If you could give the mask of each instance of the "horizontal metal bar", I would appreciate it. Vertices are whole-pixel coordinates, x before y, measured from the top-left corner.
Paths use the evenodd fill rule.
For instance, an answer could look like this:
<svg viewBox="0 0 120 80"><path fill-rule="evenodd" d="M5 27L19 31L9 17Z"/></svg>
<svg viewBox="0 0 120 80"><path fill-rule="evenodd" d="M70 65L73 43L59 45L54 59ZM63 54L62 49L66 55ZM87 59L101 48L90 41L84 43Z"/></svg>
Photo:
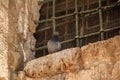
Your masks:
<svg viewBox="0 0 120 80"><path fill-rule="evenodd" d="M59 19L67 17L74 16L74 14L69 14L67 15L56 17L56 19ZM37 31L38 32L43 31L51 28L52 27L46 27L44 28ZM45 19L48 21L42 20L39 22L41 23L49 21L52 21L52 19ZM89 16L90 14L86 14L85 17ZM99 12L93 12L92 14L95 14ZM57 24L57 26L58 26L58 25Z"/></svg>
<svg viewBox="0 0 120 80"><path fill-rule="evenodd" d="M48 19L46 19L38 21L38 23L42 23L46 22L51 21L55 18L55 19L59 19L72 16L76 14L84 14L91 13L95 12L99 10L99 7L94 9L83 11L81 11L77 13L74 13L61 16ZM105 10L113 7L118 6L120 5L119 3L115 3L117 4L112 4L108 6L101 7L101 9Z"/></svg>
<svg viewBox="0 0 120 80"><path fill-rule="evenodd" d="M116 26L118 27L115 27L103 30L105 32L112 31L110 30L120 29L120 26Z"/></svg>
<svg viewBox="0 0 120 80"><path fill-rule="evenodd" d="M62 44L73 41L76 39L74 38L72 39L66 40L61 42L61 44Z"/></svg>
<svg viewBox="0 0 120 80"><path fill-rule="evenodd" d="M44 46L36 48L32 51L34 51L41 50L47 48L47 46ZM61 44L63 44L69 42L76 40L74 39L70 39L68 40L62 41Z"/></svg>
<svg viewBox="0 0 120 80"><path fill-rule="evenodd" d="M89 17L87 16L93 15L98 13L100 12L96 11L94 12L85 14L84 17Z"/></svg>
<svg viewBox="0 0 120 80"><path fill-rule="evenodd" d="M56 15L58 13L66 10L67 9L63 7L66 7L62 5L66 4L63 2L58 4L57 3L56 8L59 7L61 8L57 9L56 10ZM74 4L68 8L70 9L68 10L74 10L75 9ZM68 4L71 4L71 1L73 4L73 0L72 1L70 0L68 2ZM96 2L90 2L89 6L90 5L91 5L95 3ZM52 9L52 5L51 7L49 6L50 9ZM80 5L77 6L80 7L81 7L81 3ZM103 0L101 1L106 1L104 0ZM87 4L86 3L86 5L87 5ZM64 9L63 10L63 8L64 8Z"/></svg>
<svg viewBox="0 0 120 80"><path fill-rule="evenodd" d="M35 33L38 33L42 31L47 30L52 28L51 25L53 24L47 26L44 28L40 29ZM59 25L63 25L67 23L75 21L76 20L70 20L72 21L65 22L61 22L56 24L56 27L61 26Z"/></svg>
<svg viewBox="0 0 120 80"><path fill-rule="evenodd" d="M37 33L42 31L47 30L53 27L49 26L48 26L46 27L41 29L36 32ZM68 22L65 22L57 24L56 23L56 27L65 23L66 23ZM94 27L98 26L100 25L95 25L96 26L94 26L86 29L96 28ZM92 14L98 14L97 13L99 12L93 12ZM90 14L86 14L85 17L88 17L86 16L92 15ZM110 21L110 23L111 23L111 22ZM104 24L105 24L105 23L104 22ZM52 24L51 23L51 25L52 25Z"/></svg>
<svg viewBox="0 0 120 80"><path fill-rule="evenodd" d="M120 29L120 26L116 26L118 27L108 28L110 29L105 29L105 30L93 33L84 35L82 36L77 37L81 39L83 38L90 37L91 36L100 34L102 32L106 32L117 29ZM32 51L34 51L41 50L47 48L47 46L44 46L36 48ZM66 40L61 42L61 44L62 44L73 41L74 40L76 39L74 38L72 39Z"/></svg>
<svg viewBox="0 0 120 80"><path fill-rule="evenodd" d="M54 19L59 19L72 16L75 14L73 12L72 14L62 15L64 16L55 17L48 19L46 19L38 21L38 23L42 23L46 22L51 21Z"/></svg>
<svg viewBox="0 0 120 80"><path fill-rule="evenodd" d="M88 28L85 29L89 30L95 28L96 28L100 25L96 25ZM120 19L118 19L114 20L113 20L107 23L108 24L114 22L115 23L117 21L117 23ZM53 27L47 27L39 30L40 32L51 28ZM56 25L56 27L60 25L62 25L68 22L62 22L64 23L60 23ZM104 26L106 23L103 23ZM74 20L73 19L73 21L74 21ZM115 26L115 28L116 28L116 27ZM65 37L65 36L64 35L64 37ZM38 42L38 44L39 44L39 43Z"/></svg>
<svg viewBox="0 0 120 80"><path fill-rule="evenodd" d="M41 50L47 48L47 46L41 46L43 47L39 47L32 50L32 51L36 51Z"/></svg>
<svg viewBox="0 0 120 80"><path fill-rule="evenodd" d="M91 33L92 34L87 34L83 36L79 36L80 39L88 37L95 35L100 34L100 30L99 32Z"/></svg>
<svg viewBox="0 0 120 80"><path fill-rule="evenodd" d="M50 27L46 27L41 29L36 32L36 33L49 29L53 27L48 26Z"/></svg>
<svg viewBox="0 0 120 80"><path fill-rule="evenodd" d="M88 37L95 35L97 35L101 33L102 32L106 32L117 29L120 29L120 26L116 27L115 27L103 30L98 32L92 33L82 36L79 37L80 39Z"/></svg>
<svg viewBox="0 0 120 80"><path fill-rule="evenodd" d="M67 36L73 36L75 34L66 34L68 35L59 36L60 39ZM44 43L48 42L48 40L43 40L45 41L42 41L36 44L42 45ZM63 41L62 40L61 44L66 43L67 40ZM68 40L69 41L71 41L72 38Z"/></svg>
<svg viewBox="0 0 120 80"><path fill-rule="evenodd" d="M93 9L84 11L78 12L78 14L85 14L94 12L98 11L98 8Z"/></svg>
<svg viewBox="0 0 120 80"><path fill-rule="evenodd" d="M111 8L112 8L116 6L119 6L120 4L120 3L116 3L106 6L105 6L101 8L105 10Z"/></svg>
<svg viewBox="0 0 120 80"><path fill-rule="evenodd" d="M74 16L74 13L70 14L69 14L57 17L54 19L59 19L67 17Z"/></svg>
<svg viewBox="0 0 120 80"><path fill-rule="evenodd" d="M54 20L51 18L50 19L46 19L38 21L38 23L42 23L47 22Z"/></svg>
<svg viewBox="0 0 120 80"><path fill-rule="evenodd" d="M116 7L114 6L119 6L120 4L120 3L115 3L113 4L110 5L112 6L108 6L100 7L105 10L109 8ZM77 14L85 14L97 11L99 7L98 8L92 9L91 8L91 12L88 11L90 10L88 10L84 12L80 12ZM76 7L73 7L69 9L74 9ZM60 13L58 11L55 13ZM105 0L101 0L103 1ZM80 6L79 5L79 7L80 7ZM52 7L51 6L51 8L52 8ZM63 12L63 9L62 10Z"/></svg>

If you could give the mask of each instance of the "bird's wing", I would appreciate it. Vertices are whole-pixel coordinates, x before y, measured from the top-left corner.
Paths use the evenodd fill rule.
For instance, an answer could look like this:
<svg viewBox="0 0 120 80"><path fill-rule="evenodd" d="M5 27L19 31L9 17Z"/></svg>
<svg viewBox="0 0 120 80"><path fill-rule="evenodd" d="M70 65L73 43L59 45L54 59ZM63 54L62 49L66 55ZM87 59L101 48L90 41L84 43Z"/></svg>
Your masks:
<svg viewBox="0 0 120 80"><path fill-rule="evenodd" d="M57 50L61 50L61 43L58 41L56 44L56 46Z"/></svg>

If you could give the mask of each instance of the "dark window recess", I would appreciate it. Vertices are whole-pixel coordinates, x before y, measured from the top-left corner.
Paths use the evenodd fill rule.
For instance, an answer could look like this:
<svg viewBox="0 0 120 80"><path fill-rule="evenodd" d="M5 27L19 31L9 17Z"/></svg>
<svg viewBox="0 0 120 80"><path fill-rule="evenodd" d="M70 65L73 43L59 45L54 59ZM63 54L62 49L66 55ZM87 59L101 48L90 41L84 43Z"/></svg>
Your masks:
<svg viewBox="0 0 120 80"><path fill-rule="evenodd" d="M53 1L50 1L48 0L49 2L44 3L41 8L39 12L40 14L39 22L40 22L36 29L36 33L34 33L34 37L36 38L36 44L35 48L36 52L36 57L39 57L44 56L48 54L47 50L46 45L48 41L51 37L53 32L53 24L55 25L56 31L58 31L60 33L59 38L62 43L62 50L68 48L75 47L78 45L81 47L81 46L86 45L89 43L94 43L92 42L100 41L102 36L101 33L103 33L103 36L104 40L120 34L120 5L115 6L107 8L108 9L103 9L101 13L102 13L102 16L100 18L100 14L99 10L95 11L91 11L94 9L102 9L100 8L99 7L99 0L60 0L56 0L54 5ZM101 0L101 7L105 7L109 6L114 5L116 4L118 0ZM78 12L82 12L83 11L89 11L87 12L88 13L82 14ZM78 44L77 40L76 36L77 36L81 37L77 39L79 40L80 44ZM101 26L103 30L103 32L100 32ZM77 29L79 34L77 35L76 34ZM76 9L78 13L74 13ZM102 19L102 23L100 23L100 19ZM51 18L54 16L55 14L55 18ZM54 22L53 20L55 20L55 24ZM102 26L99 25L102 24ZM78 25L78 29L77 26L77 24ZM76 3L74 2L77 1ZM67 17L62 17L65 16ZM75 22L78 22L78 24L77 23Z"/></svg>

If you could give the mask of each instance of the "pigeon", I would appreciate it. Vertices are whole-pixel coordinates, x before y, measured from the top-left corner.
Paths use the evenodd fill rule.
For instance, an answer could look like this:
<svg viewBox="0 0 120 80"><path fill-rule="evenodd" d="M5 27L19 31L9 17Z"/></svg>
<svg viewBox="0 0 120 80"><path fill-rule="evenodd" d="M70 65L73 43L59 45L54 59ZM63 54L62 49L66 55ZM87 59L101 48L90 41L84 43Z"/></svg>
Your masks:
<svg viewBox="0 0 120 80"><path fill-rule="evenodd" d="M48 41L47 46L48 52L49 54L52 53L56 52L61 50L61 44L58 38L59 34L58 32L54 32L52 38Z"/></svg>

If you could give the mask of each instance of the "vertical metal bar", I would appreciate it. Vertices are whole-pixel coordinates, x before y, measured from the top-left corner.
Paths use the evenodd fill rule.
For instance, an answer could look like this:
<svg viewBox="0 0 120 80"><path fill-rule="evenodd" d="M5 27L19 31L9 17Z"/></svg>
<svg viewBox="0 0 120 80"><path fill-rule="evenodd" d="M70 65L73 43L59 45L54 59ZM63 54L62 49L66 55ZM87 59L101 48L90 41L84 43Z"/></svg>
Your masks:
<svg viewBox="0 0 120 80"><path fill-rule="evenodd" d="M100 23L100 27L101 35L100 33L101 37L101 41L102 40L104 39L103 28L103 19L102 14L102 10L101 6L102 8L101 1L102 0L99 0L99 17Z"/></svg>
<svg viewBox="0 0 120 80"><path fill-rule="evenodd" d="M104 26L108 27L109 18L108 15L109 13L106 9L106 25ZM105 39L109 36L107 34L103 37L105 37ZM109 5L109 0L107 1L107 5Z"/></svg>
<svg viewBox="0 0 120 80"><path fill-rule="evenodd" d="M45 35L44 44L45 47L46 39L47 37L46 38L47 34L47 31L45 31ZM47 55L46 54L45 48L43 50L43 56Z"/></svg>
<svg viewBox="0 0 120 80"><path fill-rule="evenodd" d="M80 32L80 36L83 36L84 30L84 20L85 22L84 18L84 14L81 14L81 18L82 22L81 20ZM82 0L82 10L80 11L84 11L85 1L86 0ZM82 39L80 39L80 48L82 45Z"/></svg>
<svg viewBox="0 0 120 80"><path fill-rule="evenodd" d="M75 36L76 40L76 46L79 47L80 46L79 41L79 33L78 29L79 31L78 24L78 13L77 4L77 0L75 0L75 14L76 26L76 38Z"/></svg>
<svg viewBox="0 0 120 80"><path fill-rule="evenodd" d="M53 23L53 32L55 32L56 28L55 15L55 0L53 0L53 15L52 19Z"/></svg>
<svg viewBox="0 0 120 80"><path fill-rule="evenodd" d="M68 17L66 17L65 20L66 24L65 25L65 35L64 33L65 37L64 40L67 40L68 31L67 33L68 29L67 30L68 26ZM68 13L68 0L66 0L65 7L66 5L66 16ZM65 48L67 48L67 44L65 44Z"/></svg>
<svg viewBox="0 0 120 80"><path fill-rule="evenodd" d="M50 18L49 17L49 2L45 4L47 4L47 6L46 9L47 7L46 12L46 19ZM45 43L47 37L47 33L48 32L44 31L45 33L45 37L43 42L44 46L46 45L46 41ZM47 55L46 54L45 48L43 50L43 56ZM48 22L45 22L45 27L48 26Z"/></svg>

